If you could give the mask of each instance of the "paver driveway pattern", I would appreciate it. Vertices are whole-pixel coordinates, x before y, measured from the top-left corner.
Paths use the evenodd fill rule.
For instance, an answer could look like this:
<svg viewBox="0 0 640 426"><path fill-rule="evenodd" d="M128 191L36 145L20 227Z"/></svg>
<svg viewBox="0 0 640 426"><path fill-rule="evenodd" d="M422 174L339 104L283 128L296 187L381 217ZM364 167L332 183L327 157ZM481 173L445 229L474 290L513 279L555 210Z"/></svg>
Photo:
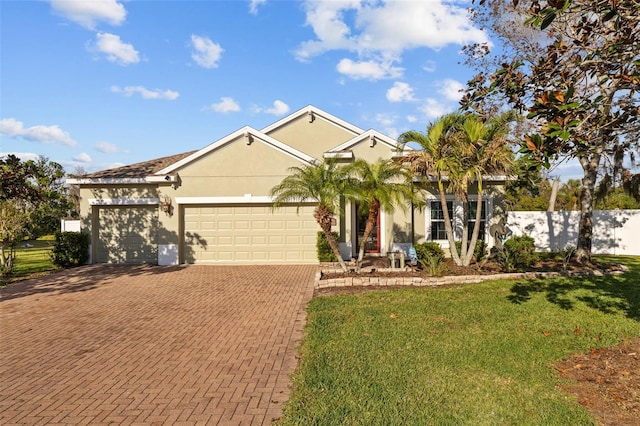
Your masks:
<svg viewBox="0 0 640 426"><path fill-rule="evenodd" d="M302 336L306 305L312 296L315 266L181 266L177 267L96 265L77 268L47 277L18 283L0 291L0 424L15 424L267 424L280 416L283 404L289 396L290 376L296 366L296 348Z"/></svg>

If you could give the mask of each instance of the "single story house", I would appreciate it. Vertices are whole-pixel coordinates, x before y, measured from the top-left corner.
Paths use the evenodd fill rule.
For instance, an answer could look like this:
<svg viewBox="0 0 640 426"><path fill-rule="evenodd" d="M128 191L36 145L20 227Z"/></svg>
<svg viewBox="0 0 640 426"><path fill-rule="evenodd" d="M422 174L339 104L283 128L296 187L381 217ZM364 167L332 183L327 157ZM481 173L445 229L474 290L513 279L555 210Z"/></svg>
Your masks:
<svg viewBox="0 0 640 426"><path fill-rule="evenodd" d="M316 242L319 227L313 217L314 205L290 206L274 209L268 192L287 175L289 168L332 157L348 163L359 157L371 162L400 155L398 142L375 130L364 130L313 106L307 106L260 130L246 126L198 150L89 174L67 182L80 188L81 230L90 234L90 263L149 263L167 265L187 263L208 264L284 264L317 263ZM412 243L428 240L438 241L447 246L442 211L434 190L425 209L399 208L392 213L381 211L377 228L367 245L367 251L381 255L398 250L408 250ZM366 218L359 217L355 205L345 201L334 228L339 233L341 250L345 260L357 256L358 236ZM500 192L505 180L503 176L486 180L484 223L489 224L499 207ZM459 213L460 207L451 197L450 208L453 215ZM481 237L491 244L488 226L483 226Z"/></svg>

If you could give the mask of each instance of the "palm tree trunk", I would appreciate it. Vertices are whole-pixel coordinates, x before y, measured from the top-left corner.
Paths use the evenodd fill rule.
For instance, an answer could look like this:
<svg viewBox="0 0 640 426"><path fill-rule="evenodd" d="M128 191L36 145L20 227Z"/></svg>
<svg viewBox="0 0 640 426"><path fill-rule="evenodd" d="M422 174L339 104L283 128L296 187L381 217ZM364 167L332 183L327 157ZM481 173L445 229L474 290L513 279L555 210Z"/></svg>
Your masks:
<svg viewBox="0 0 640 426"><path fill-rule="evenodd" d="M481 217L482 211L482 190L478 189L477 204L474 226L472 232L471 238L466 256L463 261L463 266L469 266L471 262L472 258L475 253L475 248L478 238L480 227Z"/></svg>
<svg viewBox="0 0 640 426"><path fill-rule="evenodd" d="M369 208L368 216L363 235L362 239L359 244L358 267L363 259L365 251L366 242L371 234L375 225L376 224L379 210L379 203L377 200L373 200Z"/></svg>
<svg viewBox="0 0 640 426"><path fill-rule="evenodd" d="M440 180L438 183L440 198L441 205L443 210L443 214L445 223L445 228L450 248L451 255L453 260L456 265L461 266L461 260L456 249L453 234L453 229L450 217L448 211L446 197L443 184Z"/></svg>
<svg viewBox="0 0 640 426"><path fill-rule="evenodd" d="M335 239L331 231L332 225L333 214L326 209L324 209L320 206L316 207L314 215L326 238L344 273L348 272L347 266L342 258L339 247L339 245Z"/></svg>
<svg viewBox="0 0 640 426"><path fill-rule="evenodd" d="M465 194L463 197L463 208L462 231L461 247L460 254L461 262L464 267L469 265L465 263L466 261L467 255L470 250L469 248L468 233L468 226L470 213L468 196Z"/></svg>

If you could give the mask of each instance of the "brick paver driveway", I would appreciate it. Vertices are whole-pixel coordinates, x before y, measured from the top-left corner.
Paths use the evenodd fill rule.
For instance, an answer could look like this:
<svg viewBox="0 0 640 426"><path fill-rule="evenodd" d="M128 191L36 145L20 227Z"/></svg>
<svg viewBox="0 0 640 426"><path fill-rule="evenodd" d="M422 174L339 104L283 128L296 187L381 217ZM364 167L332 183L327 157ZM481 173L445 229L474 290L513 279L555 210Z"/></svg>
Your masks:
<svg viewBox="0 0 640 426"><path fill-rule="evenodd" d="M0 424L108 424L267 424L279 416L290 391L290 375L296 367L296 348L302 335L306 304L312 296L315 266L183 266L177 267L100 265L78 268L44 278L22 282L1 291L0 312L1 341L0 354Z"/></svg>

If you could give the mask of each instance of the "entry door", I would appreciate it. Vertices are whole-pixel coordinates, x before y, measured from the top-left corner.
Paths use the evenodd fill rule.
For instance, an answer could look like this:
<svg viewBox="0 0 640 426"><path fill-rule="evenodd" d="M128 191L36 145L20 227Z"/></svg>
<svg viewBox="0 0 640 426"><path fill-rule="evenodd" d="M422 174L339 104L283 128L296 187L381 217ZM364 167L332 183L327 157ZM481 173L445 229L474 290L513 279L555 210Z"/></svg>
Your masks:
<svg viewBox="0 0 640 426"><path fill-rule="evenodd" d="M380 211L378 211L376 222L370 235L365 244L365 253L380 253ZM359 250L361 238L363 237L366 225L368 214L368 210L362 211L357 204L356 207L357 245L357 249Z"/></svg>

